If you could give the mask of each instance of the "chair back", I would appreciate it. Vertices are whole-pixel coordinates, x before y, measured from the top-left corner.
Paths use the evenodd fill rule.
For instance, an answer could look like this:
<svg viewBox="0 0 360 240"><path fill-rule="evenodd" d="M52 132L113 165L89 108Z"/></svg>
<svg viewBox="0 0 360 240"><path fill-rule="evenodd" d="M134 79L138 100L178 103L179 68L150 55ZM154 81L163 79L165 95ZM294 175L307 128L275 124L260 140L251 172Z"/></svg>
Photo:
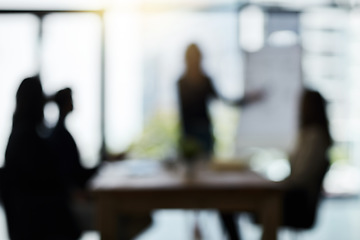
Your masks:
<svg viewBox="0 0 360 240"><path fill-rule="evenodd" d="M314 182L312 189L292 189L288 190L284 197L284 218L283 225L289 227L299 229L309 229L313 227L316 221L318 209L319 202L321 198L323 187L322 189L324 179L330 165L328 159L324 159L323 164L318 176Z"/></svg>

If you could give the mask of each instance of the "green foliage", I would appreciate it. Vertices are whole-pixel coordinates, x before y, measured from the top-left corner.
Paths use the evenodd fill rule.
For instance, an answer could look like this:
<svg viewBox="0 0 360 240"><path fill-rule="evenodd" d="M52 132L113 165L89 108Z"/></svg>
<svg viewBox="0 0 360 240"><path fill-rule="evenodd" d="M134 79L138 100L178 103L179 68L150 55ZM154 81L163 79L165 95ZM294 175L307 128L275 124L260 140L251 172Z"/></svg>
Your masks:
<svg viewBox="0 0 360 240"><path fill-rule="evenodd" d="M333 145L329 152L329 156L331 164L332 163L348 163L350 158L349 153L349 145L337 143Z"/></svg>
<svg viewBox="0 0 360 240"><path fill-rule="evenodd" d="M203 149L201 145L196 139L190 138L183 138L185 139L180 139L179 144L179 151L181 155L184 159L192 159L198 157L203 151Z"/></svg>
<svg viewBox="0 0 360 240"><path fill-rule="evenodd" d="M176 154L176 152L179 136L179 123L177 114L174 112L158 112L145 124L144 130L140 137L130 146L129 151L129 156L136 158L147 158L162 159L170 156Z"/></svg>

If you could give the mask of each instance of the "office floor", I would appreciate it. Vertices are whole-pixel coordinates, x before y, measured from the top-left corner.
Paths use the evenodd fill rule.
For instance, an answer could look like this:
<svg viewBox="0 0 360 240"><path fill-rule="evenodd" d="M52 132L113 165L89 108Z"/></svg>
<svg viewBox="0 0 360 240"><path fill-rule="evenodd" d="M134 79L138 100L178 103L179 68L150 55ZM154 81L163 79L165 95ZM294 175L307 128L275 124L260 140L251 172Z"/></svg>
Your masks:
<svg viewBox="0 0 360 240"><path fill-rule="evenodd" d="M295 233L285 229L280 229L280 240L289 240L293 239L304 240L316 240L320 239L335 240L341 239L352 240L356 240L360 239L360 198L347 198L339 199L331 198L323 201L319 210L319 215L317 224L314 229L297 233L295 238ZM194 223L197 218L198 224L201 234L203 240L225 240L226 238L222 232L216 211L202 211L198 212L177 210L167 211L156 211L153 216L153 225L138 237L136 240L194 240L193 235ZM243 215L239 217L239 222L242 228L243 239L248 240L256 240L260 239L261 228L251 223L247 215ZM0 239L4 240L8 240L4 213L2 208L0 208ZM86 232L80 240L99 240L99 236L97 232Z"/></svg>
<svg viewBox="0 0 360 240"><path fill-rule="evenodd" d="M321 239L334 240L342 239L351 240L356 240L360 239L360 198L349 198L337 199L324 199L320 206L318 220L314 229L295 233L286 229L281 229L279 233L279 240L317 240ZM155 222L154 226L147 231L136 240L159 240L163 239L182 240L194 240L192 233L195 214L190 212L176 211L159 211L154 216ZM222 232L218 218L217 213L213 211L206 211L199 214L198 219L200 219L199 224L203 234L202 236L204 240L225 240L226 238ZM250 221L248 216L245 215L240 217L239 221L241 226L244 240L256 240L260 239L261 229Z"/></svg>

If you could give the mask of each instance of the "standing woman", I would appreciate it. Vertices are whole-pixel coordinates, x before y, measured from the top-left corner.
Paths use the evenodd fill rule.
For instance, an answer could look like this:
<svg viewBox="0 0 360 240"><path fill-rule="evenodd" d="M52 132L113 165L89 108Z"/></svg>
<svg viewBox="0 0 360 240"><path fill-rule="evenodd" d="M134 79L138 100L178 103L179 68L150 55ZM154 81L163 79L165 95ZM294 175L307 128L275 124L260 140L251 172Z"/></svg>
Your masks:
<svg viewBox="0 0 360 240"><path fill-rule="evenodd" d="M263 92L254 92L244 97L237 100L230 100L218 94L211 80L203 70L201 66L202 58L202 54L199 48L196 44L190 44L186 51L185 56L186 70L177 83L177 88L179 101L181 133L181 139L185 141L196 142L204 154L211 155L213 151L214 144L213 127L208 108L209 101L215 99L220 99L229 104L240 106L245 106L246 104L254 102L262 98Z"/></svg>
<svg viewBox="0 0 360 240"><path fill-rule="evenodd" d="M241 106L244 106L249 103L254 102L262 98L263 92L254 92L238 100L233 101L225 98L218 94L210 78L206 75L201 66L202 56L201 52L198 46L194 44L190 44L187 49L185 54L186 70L178 82L177 87L179 100L180 116L181 136L180 138L183 145L181 150L186 151L187 144L196 145L189 148L188 149L199 151L193 155L201 153L204 154L208 157L213 153L214 142L213 127L210 116L208 106L209 101L215 99L220 99L229 104ZM233 213L221 213L221 221L225 228L230 232L236 234L236 230L232 223L233 223Z"/></svg>
<svg viewBox="0 0 360 240"><path fill-rule="evenodd" d="M214 142L212 131L212 126L210 116L208 110L208 101L218 96L210 79L204 72L201 67L202 55L197 45L192 44L188 46L185 56L186 69L183 75L180 79L177 84L180 109L181 135L181 140L192 140L199 144L201 148L204 152L209 154L212 153Z"/></svg>
<svg viewBox="0 0 360 240"><path fill-rule="evenodd" d="M8 230L11 240L55 240L59 239L74 240L79 237L79 233L76 228L68 206L68 198L60 175L58 169L57 157L50 145L48 140L44 137L44 116L43 112L45 101L41 83L39 77L33 77L24 79L18 89L16 96L16 107L13 119L13 124L6 151L5 156L3 191L3 200L8 226Z"/></svg>

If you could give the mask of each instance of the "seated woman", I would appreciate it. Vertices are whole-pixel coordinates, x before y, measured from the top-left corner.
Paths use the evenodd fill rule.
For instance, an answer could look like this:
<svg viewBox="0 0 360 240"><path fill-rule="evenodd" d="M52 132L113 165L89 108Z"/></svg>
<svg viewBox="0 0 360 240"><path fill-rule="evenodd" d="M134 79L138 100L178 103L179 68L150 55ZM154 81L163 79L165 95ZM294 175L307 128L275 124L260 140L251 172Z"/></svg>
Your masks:
<svg viewBox="0 0 360 240"><path fill-rule="evenodd" d="M44 137L44 116L43 112L44 108L45 100L39 77L32 77L24 80L19 87L16 96L16 107L13 119L13 124L5 155L5 160L2 195L10 239L15 240L55 240L59 239L66 240L74 240L79 238L80 234L73 217L68 202L68 196L61 176L57 164L57 154L53 151L48 139Z"/></svg>
<svg viewBox="0 0 360 240"><path fill-rule="evenodd" d="M59 109L59 118L57 124L50 137L50 141L58 157L59 162L58 167L65 187L71 197L71 206L77 224L81 230L95 230L95 206L90 194L87 191L86 185L89 180L96 172L99 167L89 168L82 167L79 151L75 140L65 125L66 118L73 112L73 105L72 90L69 88L64 88L55 93L52 99L55 102ZM150 215L124 215L119 218L119 227L121 230L121 239L132 239L140 232L144 230L151 222Z"/></svg>
<svg viewBox="0 0 360 240"><path fill-rule="evenodd" d="M322 181L329 165L328 158L328 151L332 144L332 140L329 130L329 125L326 113L326 104L324 99L318 92L310 90L304 90L301 100L300 109L300 117L297 143L290 157L291 174L283 181L279 183L285 188L285 192L283 204L283 225L298 228L307 228L312 226L315 219L317 204L322 185ZM222 218L224 226L231 240L236 240L240 239L240 235L234 220L236 219L233 214L228 214Z"/></svg>
<svg viewBox="0 0 360 240"><path fill-rule="evenodd" d="M282 182L287 191L284 198L284 208L283 225L286 225L299 228L312 226L315 217L318 197L321 191L322 181L329 165L328 158L328 151L332 144L332 139L329 130L329 125L326 113L326 104L324 99L317 91L305 90L303 94L300 109L300 127L298 135L298 140L295 148L290 158L291 173L289 177Z"/></svg>
<svg viewBox="0 0 360 240"><path fill-rule="evenodd" d="M60 173L63 180L64 186L68 192L73 213L80 230L92 230L95 228L94 219L95 211L93 202L91 200L90 195L86 190L86 185L89 180L97 171L97 167L91 168L86 168L81 165L80 154L76 143L73 137L66 127L65 121L68 116L73 110L73 104L72 91L69 87L58 91L50 100L54 101L58 107L59 111L59 116L57 124L51 134L49 139L58 157L59 162L58 167Z"/></svg>
<svg viewBox="0 0 360 240"><path fill-rule="evenodd" d="M80 190L84 189L87 182L91 177L97 170L96 166L95 168L88 169L82 166L80 159L80 155L75 141L73 137L67 129L65 125L65 121L68 115L73 111L73 107L72 90L68 87L57 92L53 98L59 109L59 118L57 124L54 129L50 137L50 141L51 141L59 157L60 162L59 167L60 165L61 172L65 179L64 180L69 190Z"/></svg>

